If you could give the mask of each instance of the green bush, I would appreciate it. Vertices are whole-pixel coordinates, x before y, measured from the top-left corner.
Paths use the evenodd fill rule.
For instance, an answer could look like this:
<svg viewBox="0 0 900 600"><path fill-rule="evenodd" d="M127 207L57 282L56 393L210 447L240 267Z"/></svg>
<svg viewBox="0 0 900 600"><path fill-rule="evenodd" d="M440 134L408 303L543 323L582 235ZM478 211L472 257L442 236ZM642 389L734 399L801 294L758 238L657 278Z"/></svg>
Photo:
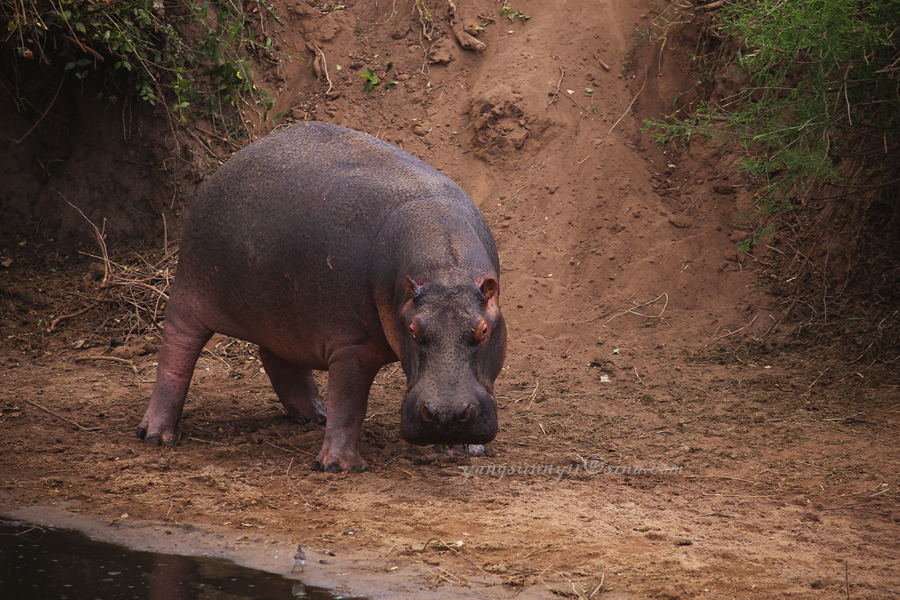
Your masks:
<svg viewBox="0 0 900 600"><path fill-rule="evenodd" d="M744 154L742 169L761 183L759 209L764 215L791 208L794 198L801 196L815 183L830 183L832 197L900 185L900 2L895 0L763 0L727 2L714 18L714 38L739 40L739 50L723 43L717 59L708 63L711 70L732 68L747 73L750 83L733 96L716 103L701 103L697 111L686 118L645 121L645 129L653 130L656 141L665 144L674 141L686 142L692 135L702 134L737 144ZM848 173L845 160L861 158L866 165L862 173Z"/></svg>
<svg viewBox="0 0 900 600"><path fill-rule="evenodd" d="M183 121L203 114L222 118L224 108L237 106L243 97L250 96L268 112L274 102L265 90L257 90L253 83L253 63L249 51L271 45L271 39L260 45L248 27L248 17L237 0L204 1L186 0L165 4L151 0L0 0L0 19L8 24L0 51L11 47L20 58L33 60L71 72L79 79L112 77L112 81L127 80L143 100L153 104L164 98ZM114 100L118 97L114 86L108 86L107 95ZM190 42L190 30L203 32Z"/></svg>

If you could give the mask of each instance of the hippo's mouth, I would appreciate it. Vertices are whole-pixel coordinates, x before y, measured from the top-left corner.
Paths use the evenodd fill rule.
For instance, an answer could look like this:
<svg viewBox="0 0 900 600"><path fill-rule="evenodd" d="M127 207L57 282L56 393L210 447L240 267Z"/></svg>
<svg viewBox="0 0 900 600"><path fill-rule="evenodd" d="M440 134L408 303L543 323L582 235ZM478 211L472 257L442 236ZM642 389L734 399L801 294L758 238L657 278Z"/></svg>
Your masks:
<svg viewBox="0 0 900 600"><path fill-rule="evenodd" d="M456 434L448 434L443 432L427 431L417 431L412 428L406 429L401 423L401 435L404 440L412 444L425 446L430 445L457 446L458 445L483 445L488 443L494 439L496 435L496 431L484 432L467 432Z"/></svg>
<svg viewBox="0 0 900 600"><path fill-rule="evenodd" d="M493 397L488 394L478 398L459 402L426 402L412 391L406 398L401 409L401 435L407 442L418 445L482 445L494 440L498 430L497 408Z"/></svg>

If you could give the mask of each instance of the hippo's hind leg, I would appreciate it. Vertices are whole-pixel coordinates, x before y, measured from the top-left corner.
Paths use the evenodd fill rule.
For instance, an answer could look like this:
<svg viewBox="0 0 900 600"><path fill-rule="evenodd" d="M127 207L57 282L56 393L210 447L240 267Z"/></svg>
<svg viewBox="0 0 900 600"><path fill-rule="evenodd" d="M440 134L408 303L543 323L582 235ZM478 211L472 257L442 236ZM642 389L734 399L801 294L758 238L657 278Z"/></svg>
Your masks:
<svg viewBox="0 0 900 600"><path fill-rule="evenodd" d="M287 411L290 418L300 423L314 422L320 424L325 423L326 417L326 407L319 395L317 384L311 370L290 363L266 348L259 346L259 354L263 365L273 387L279 399Z"/></svg>
<svg viewBox="0 0 900 600"><path fill-rule="evenodd" d="M214 333L189 317L185 317L171 301L164 327L162 345L159 353L157 379L152 393L151 400L137 433L140 438L153 445L174 445L178 443L177 423L182 413L185 400L196 362L204 346Z"/></svg>

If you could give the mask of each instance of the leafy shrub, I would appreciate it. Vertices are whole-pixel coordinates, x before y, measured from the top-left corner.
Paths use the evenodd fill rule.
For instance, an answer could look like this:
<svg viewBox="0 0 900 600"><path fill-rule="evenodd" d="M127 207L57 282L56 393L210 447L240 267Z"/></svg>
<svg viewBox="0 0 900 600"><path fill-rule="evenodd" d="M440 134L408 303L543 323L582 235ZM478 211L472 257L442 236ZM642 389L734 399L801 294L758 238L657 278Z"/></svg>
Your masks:
<svg viewBox="0 0 900 600"><path fill-rule="evenodd" d="M645 129L653 130L655 139L663 144L675 141L685 142L698 133L735 143L744 151L742 169L760 182L759 209L764 216L792 208L794 199L805 194L814 183L833 185L833 198L883 188L900 188L900 2L893 0L763 0L727 2L716 14L711 33L720 39L737 39L739 48L709 65L709 69L731 69L748 74L750 84L719 103L705 102L687 118L645 121ZM864 159L865 169L847 168L858 158ZM723 44L723 51L735 47Z"/></svg>
<svg viewBox="0 0 900 600"><path fill-rule="evenodd" d="M250 50L271 46L271 39L261 45L249 29L249 19L237 0L202 1L182 0L165 4L158 0L0 0L0 19L8 24L0 49L12 47L18 56L72 72L80 79L111 77L115 81L125 80L134 85L139 97L152 104L166 98L182 121L204 114L222 118L224 108L237 106L242 97L249 95L268 112L274 102L265 90L257 90L253 83L253 69ZM201 32L193 45L189 41L191 30ZM112 88L107 94L115 101L117 93Z"/></svg>

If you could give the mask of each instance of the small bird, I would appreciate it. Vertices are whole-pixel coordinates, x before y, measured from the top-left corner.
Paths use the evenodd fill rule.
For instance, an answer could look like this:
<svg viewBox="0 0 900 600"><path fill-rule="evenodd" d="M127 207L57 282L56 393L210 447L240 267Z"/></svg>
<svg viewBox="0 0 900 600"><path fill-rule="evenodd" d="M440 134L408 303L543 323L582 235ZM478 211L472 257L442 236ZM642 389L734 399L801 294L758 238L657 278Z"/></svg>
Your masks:
<svg viewBox="0 0 900 600"><path fill-rule="evenodd" d="M298 568L302 573L306 560L306 554L302 544L298 544L297 551L294 556L294 565L291 572L297 572Z"/></svg>

